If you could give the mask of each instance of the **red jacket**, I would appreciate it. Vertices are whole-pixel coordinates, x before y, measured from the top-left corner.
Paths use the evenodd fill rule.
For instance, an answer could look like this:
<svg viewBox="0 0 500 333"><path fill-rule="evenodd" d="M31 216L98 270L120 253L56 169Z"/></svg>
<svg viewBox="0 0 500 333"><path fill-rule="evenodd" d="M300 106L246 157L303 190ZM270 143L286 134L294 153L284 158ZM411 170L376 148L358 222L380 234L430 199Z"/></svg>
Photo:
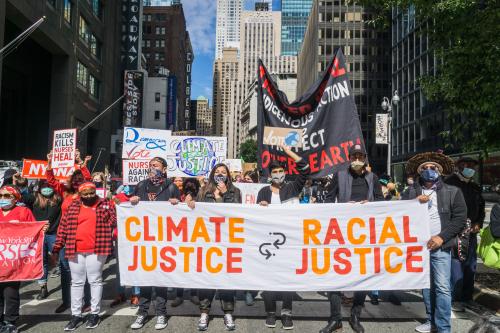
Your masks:
<svg viewBox="0 0 500 333"><path fill-rule="evenodd" d="M112 239L112 234L113 230L116 226L116 211L115 207L109 199L99 199L96 209L97 218L96 223L96 230L95 247L94 254L110 256L113 252ZM65 257L69 259L74 257L76 253L76 233L78 225L78 217L81 205L81 200L75 200L69 207L66 213L62 218L59 225L55 244L52 253L58 253L65 246Z"/></svg>
<svg viewBox="0 0 500 333"><path fill-rule="evenodd" d="M54 189L54 191L64 198L65 197L66 187L65 185L55 178L54 174L52 169L47 169L46 172L47 183ZM87 167L84 166L79 169L82 173L83 176L86 181L90 181L91 180L91 176L90 172Z"/></svg>

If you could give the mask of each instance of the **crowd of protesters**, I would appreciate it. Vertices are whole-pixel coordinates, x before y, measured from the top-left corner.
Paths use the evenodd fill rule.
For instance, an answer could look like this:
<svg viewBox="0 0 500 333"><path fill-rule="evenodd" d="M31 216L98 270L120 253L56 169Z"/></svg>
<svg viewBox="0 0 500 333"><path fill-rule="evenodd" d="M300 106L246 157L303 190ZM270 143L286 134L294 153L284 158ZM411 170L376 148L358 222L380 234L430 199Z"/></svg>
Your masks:
<svg viewBox="0 0 500 333"><path fill-rule="evenodd" d="M348 168L323 179L311 180L309 164L288 148L283 147L285 153L295 161L298 175L288 182L284 165L277 161L271 162L268 169L269 178L262 179L257 170L234 174L225 164L216 164L207 177L189 178L168 178L166 159L154 157L149 163L148 178L133 186L122 186L99 197L96 190L103 188L110 190L109 177L103 173L90 173L87 165L91 160L90 156L83 158L76 154L76 171L64 182L55 179L49 153L46 178L38 181L32 186L14 170L6 171L0 191L0 222L13 222L47 221L43 230L45 234L43 249L43 276L38 282L40 289L37 299L42 300L50 296L47 282L52 265L59 271L62 298L54 313L62 313L70 308L72 318L63 330L71 332L83 324L90 329L99 326L103 288L103 268L110 257L117 257L116 216L115 205L126 203L137 204L143 201L169 201L172 205L185 204L194 209L197 202L212 203L242 203L242 195L235 182L257 183L264 182L270 184L259 191L256 204L266 206L275 204L356 203L390 200L416 200L428 206L431 236L427 244L430 255L430 288L422 292L428 320L415 329L419 332L451 332L451 311L465 311L466 307L476 307L472 299L477 260L476 249L478 245L477 235L482 229L485 216L485 205L480 188L473 180L479 162L471 158L461 158L456 162L442 153L422 153L411 158L406 165L407 183L402 193L388 175L377 176L367 164L367 156L361 145L355 145L350 148L350 163ZM379 292L353 291L354 293L328 292L330 315L329 322L319 333L331 333L342 329L341 305L346 302L352 305L348 322L354 332L365 332L360 318L367 295L373 305L379 304ZM167 310L168 288L153 286L143 287L131 286L130 304L137 308L137 316L130 329L140 329L146 323L150 307L154 303L157 330L165 329L168 324ZM208 330L210 312L216 293L219 298L226 330L236 330L234 315L235 291L230 289L219 290L191 289L189 293L191 302L199 307L198 330ZM19 317L21 282L0 282L0 300L1 308L0 333L17 333L16 321ZM293 329L292 308L294 292L262 291L266 315L265 326L275 328L277 319L277 299L283 302L279 316L284 330ZM109 306L114 307L127 302L125 287L120 285L119 262L115 264L116 279L116 296ZM491 230L498 238L500 218L500 206L496 205L492 213ZM172 307L180 306L184 300L184 289L177 289ZM258 291L245 291L245 303L251 306ZM392 291L387 299L394 304L402 305L396 293Z"/></svg>

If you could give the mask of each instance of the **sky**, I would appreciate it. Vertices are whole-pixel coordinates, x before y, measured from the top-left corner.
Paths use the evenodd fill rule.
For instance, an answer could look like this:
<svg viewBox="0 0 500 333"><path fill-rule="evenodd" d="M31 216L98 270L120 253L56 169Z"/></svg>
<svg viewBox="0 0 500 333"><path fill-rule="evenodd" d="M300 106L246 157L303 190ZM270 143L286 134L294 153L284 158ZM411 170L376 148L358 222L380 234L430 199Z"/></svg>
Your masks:
<svg viewBox="0 0 500 333"><path fill-rule="evenodd" d="M212 96L213 66L215 50L215 32L216 10L216 0L182 0L185 15L187 22L187 28L190 34L190 37L194 52L195 57L192 70L192 84L191 99L197 99L200 95L209 99L212 106ZM245 0L244 9L252 9L256 0ZM280 0L273 0L273 9L280 9Z"/></svg>

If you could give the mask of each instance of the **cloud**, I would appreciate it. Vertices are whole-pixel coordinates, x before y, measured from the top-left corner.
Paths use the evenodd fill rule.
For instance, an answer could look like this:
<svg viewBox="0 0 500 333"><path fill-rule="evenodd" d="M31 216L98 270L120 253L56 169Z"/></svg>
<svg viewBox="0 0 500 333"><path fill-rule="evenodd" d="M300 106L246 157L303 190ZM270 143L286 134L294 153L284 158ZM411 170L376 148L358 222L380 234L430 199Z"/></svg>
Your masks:
<svg viewBox="0 0 500 333"><path fill-rule="evenodd" d="M182 2L187 24L187 28L189 32L195 55L206 54L213 54L215 49L215 31L216 9L217 1L211 0L184 0Z"/></svg>

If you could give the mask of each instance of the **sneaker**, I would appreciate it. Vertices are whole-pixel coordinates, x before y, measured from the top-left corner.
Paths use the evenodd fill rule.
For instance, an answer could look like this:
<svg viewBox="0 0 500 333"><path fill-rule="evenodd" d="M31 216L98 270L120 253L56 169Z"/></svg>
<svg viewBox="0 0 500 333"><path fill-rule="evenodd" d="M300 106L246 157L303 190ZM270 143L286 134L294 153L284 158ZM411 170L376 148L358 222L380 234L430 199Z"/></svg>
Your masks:
<svg viewBox="0 0 500 333"><path fill-rule="evenodd" d="M72 317L69 323L65 326L64 330L67 331L73 331L78 328L83 321L83 318L78 316L72 316Z"/></svg>
<svg viewBox="0 0 500 333"><path fill-rule="evenodd" d="M129 327L132 329L139 329L143 327L145 323L146 319L146 316L144 315L138 315L136 318L135 322Z"/></svg>
<svg viewBox="0 0 500 333"><path fill-rule="evenodd" d="M185 300L181 297L177 297L172 301L171 306L173 307L177 307L183 303L184 301Z"/></svg>
<svg viewBox="0 0 500 333"><path fill-rule="evenodd" d="M41 286L40 292L35 299L40 300L46 299L49 295L47 287L47 285L46 284Z"/></svg>
<svg viewBox="0 0 500 333"><path fill-rule="evenodd" d="M198 325L198 330L201 331L206 331L208 328L209 318L208 314L204 313L202 313L199 320Z"/></svg>
<svg viewBox="0 0 500 333"><path fill-rule="evenodd" d="M245 294L245 302L247 306L251 306L254 305L254 298L251 292L249 291L248 290Z"/></svg>
<svg viewBox="0 0 500 333"><path fill-rule="evenodd" d="M87 329L92 329L97 328L100 322L100 318L98 314L90 314L87 321L86 326Z"/></svg>
<svg viewBox="0 0 500 333"><path fill-rule="evenodd" d="M1 332L4 333L18 333L18 329L17 328L14 324L10 323L3 323L3 326L1 328Z"/></svg>
<svg viewBox="0 0 500 333"><path fill-rule="evenodd" d="M415 328L415 331L422 333L430 333L432 331L432 327L430 321L426 321L426 322L420 325Z"/></svg>
<svg viewBox="0 0 500 333"><path fill-rule="evenodd" d="M271 328L275 328L276 326L276 317L275 313L268 313L266 318L265 325L266 327Z"/></svg>
<svg viewBox="0 0 500 333"><path fill-rule="evenodd" d="M465 304L462 302L453 302L452 305L452 310L455 312L465 312Z"/></svg>
<svg viewBox="0 0 500 333"><path fill-rule="evenodd" d="M155 328L156 330L160 330L164 329L168 326L168 322L166 316L162 315L159 315L157 318L157 323L156 321Z"/></svg>
<svg viewBox="0 0 500 333"><path fill-rule="evenodd" d="M236 327L233 319L232 314L225 314L224 317L224 322L225 328L227 331L231 331L235 330Z"/></svg>
<svg viewBox="0 0 500 333"><path fill-rule="evenodd" d="M290 330L294 328L293 321L292 322L292 317L289 315L284 315L281 317L282 325L284 330Z"/></svg>
<svg viewBox="0 0 500 333"><path fill-rule="evenodd" d="M59 314L65 312L68 308L69 310L69 305L62 303L64 304L62 304L55 309L55 313Z"/></svg>

